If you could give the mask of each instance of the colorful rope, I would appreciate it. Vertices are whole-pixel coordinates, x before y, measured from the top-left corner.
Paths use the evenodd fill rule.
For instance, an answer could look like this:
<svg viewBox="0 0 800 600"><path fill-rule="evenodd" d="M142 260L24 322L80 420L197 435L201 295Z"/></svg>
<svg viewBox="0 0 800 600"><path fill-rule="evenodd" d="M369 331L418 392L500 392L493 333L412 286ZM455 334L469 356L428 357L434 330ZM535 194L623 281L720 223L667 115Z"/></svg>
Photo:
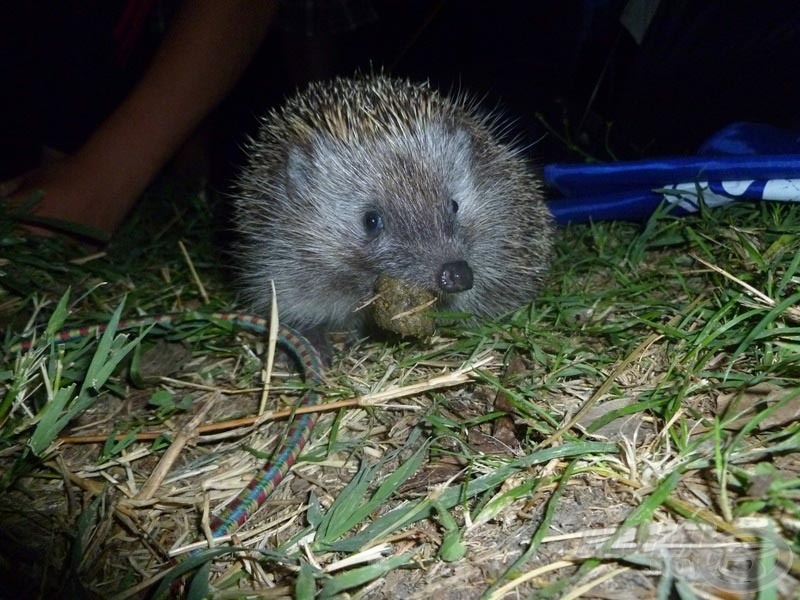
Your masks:
<svg viewBox="0 0 800 600"><path fill-rule="evenodd" d="M316 421L316 413L306 413L295 419L284 443L274 456L238 495L211 522L212 537L221 537L229 534L242 525L259 509L292 467L309 438ZM310 388L301 399L299 406L309 406L318 404L320 400L319 393L314 389L322 383L322 362L316 349L301 335L289 327L281 325L278 329L277 342L297 360L303 372L303 378ZM269 323L266 319L235 313L209 313L189 312L182 314L159 315L120 321L117 329L126 329L156 325L168 326L180 322L221 320L258 333L268 333ZM56 341L62 343L102 333L106 328L105 324L64 330L56 334ZM30 344L23 344L23 349Z"/></svg>

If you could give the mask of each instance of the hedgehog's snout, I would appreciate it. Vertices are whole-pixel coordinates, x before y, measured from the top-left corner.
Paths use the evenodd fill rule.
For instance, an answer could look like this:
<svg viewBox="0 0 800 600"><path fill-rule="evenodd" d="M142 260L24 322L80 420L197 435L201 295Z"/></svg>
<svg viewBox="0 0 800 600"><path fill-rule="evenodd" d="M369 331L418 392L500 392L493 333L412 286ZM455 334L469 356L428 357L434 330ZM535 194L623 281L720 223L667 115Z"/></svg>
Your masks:
<svg viewBox="0 0 800 600"><path fill-rule="evenodd" d="M473 273L471 268L467 262L463 260L444 263L437 276L437 284L442 291L449 293L454 293L466 291L472 288L473 284Z"/></svg>

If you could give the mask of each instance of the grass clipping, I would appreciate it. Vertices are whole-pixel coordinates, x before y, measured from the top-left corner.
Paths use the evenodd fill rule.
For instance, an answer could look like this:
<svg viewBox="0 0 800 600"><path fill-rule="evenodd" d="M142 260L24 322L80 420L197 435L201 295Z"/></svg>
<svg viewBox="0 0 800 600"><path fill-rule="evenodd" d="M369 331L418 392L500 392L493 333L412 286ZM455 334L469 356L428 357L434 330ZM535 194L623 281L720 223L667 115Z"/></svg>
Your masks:
<svg viewBox="0 0 800 600"><path fill-rule="evenodd" d="M728 206L685 219L658 214L643 229L615 222L568 228L561 236L551 284L533 306L493 322L469 322L450 339L435 335L426 344L366 342L339 349L327 374L324 411L299 462L259 513L227 541L210 550L212 568L197 575L197 596L321 597L420 598L590 597L797 598L800 507L800 332L800 205ZM114 332L84 343L57 345L44 338L27 352L13 351L14 335L7 335L0 375L4 436L0 467L5 487L0 497L0 584L14 582L13 597L139 597L167 570L172 553L208 542L198 535L212 512L238 493L286 436L287 421L258 420L265 338L198 323L166 330ZM192 275L171 231L161 230L174 216L165 215L150 230L139 223L104 258L64 264L64 249L45 239L31 257L30 246L7 237L1 262L0 329L52 336L58 327L107 320L126 294L125 315L194 310L210 301L216 311L236 308L215 261L200 262ZM380 327L406 337L431 333L433 319L416 322L437 300L390 280L380 283L374 313ZM303 385L279 356L270 385L269 416L294 416ZM214 226L177 212L189 256L213 256L202 242ZM73 283L73 300L58 302L65 280ZM166 470L170 445L181 453ZM143 384L131 385L136 364Z"/></svg>

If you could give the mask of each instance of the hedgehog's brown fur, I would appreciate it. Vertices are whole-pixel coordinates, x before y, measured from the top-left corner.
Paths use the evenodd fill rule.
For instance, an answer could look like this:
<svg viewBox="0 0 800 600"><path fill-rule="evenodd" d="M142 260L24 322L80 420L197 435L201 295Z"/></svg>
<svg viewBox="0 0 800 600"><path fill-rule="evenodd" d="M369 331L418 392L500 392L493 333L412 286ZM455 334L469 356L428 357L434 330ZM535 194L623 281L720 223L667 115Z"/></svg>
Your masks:
<svg viewBox="0 0 800 600"><path fill-rule="evenodd" d="M373 75L313 84L263 119L258 135L248 144L249 161L235 185L235 225L239 235L237 251L244 291L252 307L263 312L269 304L269 281L274 279L282 321L303 329L358 326L364 318L356 309L372 295L377 277L383 274L437 290L442 308L487 316L497 315L530 301L540 287L551 258L552 219L540 196L539 185L515 146L501 141L496 124L463 96L451 100L423 84ZM445 294L436 288L441 265L466 260L474 275L472 290ZM379 214L382 228L376 233L365 226L366 213Z"/></svg>

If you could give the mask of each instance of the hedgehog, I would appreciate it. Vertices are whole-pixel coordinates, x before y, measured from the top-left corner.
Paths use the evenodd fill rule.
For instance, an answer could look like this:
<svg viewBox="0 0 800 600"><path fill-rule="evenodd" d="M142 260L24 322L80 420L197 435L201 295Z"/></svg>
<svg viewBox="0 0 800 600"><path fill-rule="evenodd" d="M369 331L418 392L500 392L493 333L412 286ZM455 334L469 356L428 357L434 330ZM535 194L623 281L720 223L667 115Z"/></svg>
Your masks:
<svg viewBox="0 0 800 600"><path fill-rule="evenodd" d="M237 241L234 250L244 299L255 311L266 314L271 300L270 281L274 282L281 320L318 340L326 331L359 329L369 324L368 312L360 309L374 295L376 282L383 275L434 293L437 311L464 313L478 317L496 317L531 302L542 285L552 258L553 220L542 198L540 182L531 171L517 142L504 140L507 129L495 115L482 112L478 104L463 93L449 98L428 84L373 74L313 83L260 120L258 132L246 143L246 163L233 185L233 220Z"/></svg>

